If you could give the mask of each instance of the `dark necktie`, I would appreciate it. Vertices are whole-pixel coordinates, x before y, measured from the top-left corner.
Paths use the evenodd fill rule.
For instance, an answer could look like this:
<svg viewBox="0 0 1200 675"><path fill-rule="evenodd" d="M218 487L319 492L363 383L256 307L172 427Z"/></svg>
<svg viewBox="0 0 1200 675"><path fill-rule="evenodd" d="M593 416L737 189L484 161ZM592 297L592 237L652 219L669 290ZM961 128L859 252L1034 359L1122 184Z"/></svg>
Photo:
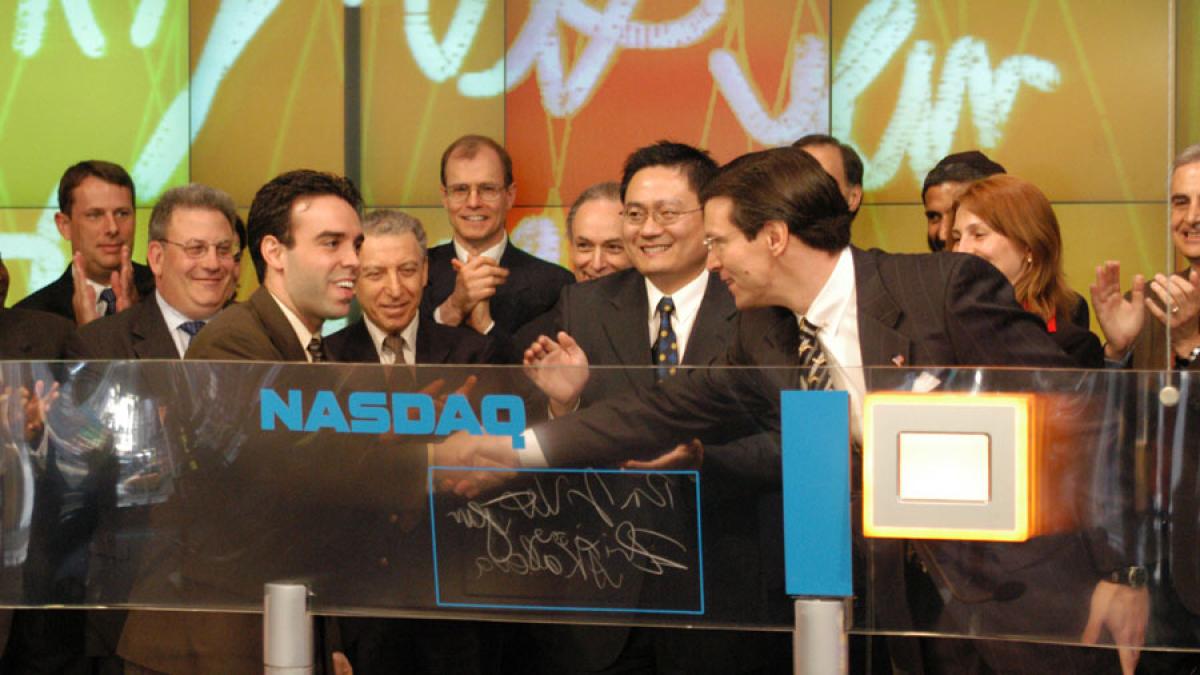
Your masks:
<svg viewBox="0 0 1200 675"><path fill-rule="evenodd" d="M383 348L394 355L394 365L403 365L407 364L403 351L404 339L398 335L390 334L383 339Z"/></svg>
<svg viewBox="0 0 1200 675"><path fill-rule="evenodd" d="M670 376L675 374L679 359L678 342L673 328L670 319L675 310L674 304L670 296L664 296L658 303L656 311L660 317L659 327L656 340L652 349L653 362L657 367L656 372L657 380L661 381Z"/></svg>
<svg viewBox="0 0 1200 675"><path fill-rule="evenodd" d="M323 348L323 343L320 335L313 335L306 348L311 357L311 361L315 363L325 362L326 360L325 354Z"/></svg>
<svg viewBox="0 0 1200 675"><path fill-rule="evenodd" d="M798 325L800 340L798 352L799 356L801 373L804 387L808 390L827 390L832 389L832 379L827 359L817 335L818 328L803 317Z"/></svg>
<svg viewBox="0 0 1200 675"><path fill-rule="evenodd" d="M194 320L192 321L187 321L179 324L178 328L191 337L194 338L201 329L206 325L206 321Z"/></svg>
<svg viewBox="0 0 1200 675"><path fill-rule="evenodd" d="M106 304L104 312L104 316L108 316L114 314L116 311L116 300L115 293L112 288L106 288L99 294L99 299Z"/></svg>

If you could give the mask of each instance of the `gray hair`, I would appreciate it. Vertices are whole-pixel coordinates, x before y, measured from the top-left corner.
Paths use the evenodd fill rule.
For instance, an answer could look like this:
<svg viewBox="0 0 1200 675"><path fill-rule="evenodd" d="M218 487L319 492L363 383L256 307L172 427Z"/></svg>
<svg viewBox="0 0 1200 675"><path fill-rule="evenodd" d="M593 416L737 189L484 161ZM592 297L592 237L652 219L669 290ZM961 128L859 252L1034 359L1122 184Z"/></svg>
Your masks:
<svg viewBox="0 0 1200 675"><path fill-rule="evenodd" d="M586 202L603 199L609 199L618 203L621 203L620 187L618 183L610 181L595 184L585 189L570 206L566 218L566 229L568 238L573 238L573 224L578 211Z"/></svg>
<svg viewBox="0 0 1200 675"><path fill-rule="evenodd" d="M1176 170L1183 166L1195 163L1200 162L1200 143L1195 143L1187 147L1178 154L1173 162L1172 173Z"/></svg>
<svg viewBox="0 0 1200 675"><path fill-rule="evenodd" d="M148 235L149 241L162 241L166 239L171 217L176 209L186 208L212 210L221 213L229 224L231 234L237 235L235 223L238 219L235 203L228 193L200 183L191 183L165 191L154 207L151 214Z"/></svg>
<svg viewBox="0 0 1200 675"><path fill-rule="evenodd" d="M389 235L402 235L410 232L415 238L421 251L422 258L427 256L427 238L425 230L419 219L407 213L391 209L379 209L370 213L363 219L362 228L365 237Z"/></svg>

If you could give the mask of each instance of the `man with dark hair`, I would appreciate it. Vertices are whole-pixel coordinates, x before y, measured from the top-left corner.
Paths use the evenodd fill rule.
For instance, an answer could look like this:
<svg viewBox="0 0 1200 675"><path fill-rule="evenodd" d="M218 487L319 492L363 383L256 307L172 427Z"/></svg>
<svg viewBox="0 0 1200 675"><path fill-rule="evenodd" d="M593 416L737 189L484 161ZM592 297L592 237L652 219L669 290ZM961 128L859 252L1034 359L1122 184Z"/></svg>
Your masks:
<svg viewBox="0 0 1200 675"><path fill-rule="evenodd" d="M632 451L643 452L698 437L707 444L738 438L765 424L780 429L780 389L846 389L850 394L852 430L859 427L859 409L867 388L865 367L950 365L1038 367L1070 367L1070 360L1049 337L1040 321L1017 305L1010 284L988 263L962 254L906 256L849 247L851 216L836 183L811 156L792 147L746 154L727 165L702 191L710 267L730 289L740 312L736 334L721 365L748 366L752 369L707 368L540 425L525 434L525 449L516 453L507 438L456 439L458 452L475 452L484 461L521 465L588 465L622 460ZM1020 597L958 598L954 589L974 587L978 570L955 544L925 543L915 551L945 599L944 615L960 625L972 617L988 626L1014 616L1041 634L1082 634L1084 625L1064 625L1063 617L1087 611L1092 593L1103 584L1101 570L1089 577L1092 559L1081 537L1071 534L1053 542L1053 562L1030 559L1046 542L1007 546L980 544L978 555L996 557L1002 570L1019 570ZM1054 670L1098 672L1117 666L1112 652L1043 646L1008 649L983 641L966 644L967 654L937 656L955 673L974 657L1001 671L1037 662ZM1123 645L1135 638L1136 620L1114 604L1091 608ZM921 656L909 645L893 654L902 669L919 673ZM893 543L875 564L900 576L903 557ZM564 348L541 363L587 363L581 355ZM1043 612L1050 605L1075 609ZM950 644L934 640L934 650Z"/></svg>
<svg viewBox="0 0 1200 675"><path fill-rule="evenodd" d="M927 222L927 243L932 252L944 251L949 233L947 227L949 215L955 201L968 184L992 175L1005 173L1004 167L989 158L977 149L945 156L927 175L922 186L922 196Z"/></svg>
<svg viewBox="0 0 1200 675"><path fill-rule="evenodd" d="M680 143L661 141L634 151L625 162L621 186L624 208L622 238L633 267L585 284L566 286L555 309L556 329L533 344L526 358L533 364L545 350L581 349L590 365L625 367L592 370L585 384L568 390L547 388L555 416L601 401L621 398L675 376L679 369L707 365L719 359L734 338L734 300L717 276L705 270L706 252L699 192L717 171L717 165L705 151ZM770 639L760 634L614 628L547 627L537 632L544 644L545 672L610 672L643 664L695 673L757 672L767 667L772 654ZM644 463L635 461L624 465L632 469L697 468L704 457L706 489L701 498L706 542L714 551L758 552L757 495L747 486L778 485L779 449L770 438L758 437L728 446L704 447L690 439L658 447L662 456ZM756 554L737 555L738 571L723 578L743 580L745 587L724 590L757 607L762 559ZM708 567L729 570L728 556L713 556L705 562ZM530 371L536 384L554 373L551 369Z"/></svg>
<svg viewBox="0 0 1200 675"><path fill-rule="evenodd" d="M126 171L118 165L100 160L89 160L70 166L61 178L58 191L59 211L54 218L61 235L71 243L72 263L59 279L28 296L15 306L22 308L50 312L67 318L82 326L100 316L109 315L133 305L139 298L153 291L153 276L148 268L130 260L136 218L134 185Z"/></svg>
<svg viewBox="0 0 1200 675"><path fill-rule="evenodd" d="M571 262L576 281L589 281L628 268L631 264L622 239L622 208L619 185L614 182L604 182L590 186L582 192L571 205L566 215L566 231L571 254Z"/></svg>
<svg viewBox="0 0 1200 675"><path fill-rule="evenodd" d="M814 157L829 174L835 178L852 214L857 214L863 198L863 163L857 152L849 145L841 142L831 135L814 133L804 136L793 143L792 147L800 148Z"/></svg>
<svg viewBox="0 0 1200 675"><path fill-rule="evenodd" d="M349 311L358 270L357 249L363 239L360 218L362 200L354 184L344 177L310 170L296 170L279 175L258 190L251 206L247 225L251 254L262 284L246 302L227 307L190 341L185 358L206 360L311 362L326 361L321 331L324 320L345 316ZM154 619L155 629L134 625L132 617L122 637L120 656L153 672L256 672L262 668L262 618L255 615L207 613L167 613ZM211 574L200 561L184 561L184 576ZM262 494L237 496L258 501L268 494L278 497L276 485L261 485ZM269 438L253 449L265 457L273 450ZM234 513L251 507L225 504ZM269 482L271 476L254 476ZM219 523L222 514L211 515Z"/></svg>
<svg viewBox="0 0 1200 675"><path fill-rule="evenodd" d="M505 222L516 195L511 158L501 145L484 136L468 135L454 141L443 154L441 166L442 198L454 232L453 241L429 250L429 284L423 302L423 311L439 323L452 326L467 325L484 334L498 328L502 340L512 336L516 330L552 307L561 288L573 280L570 272L519 249L508 240Z"/></svg>

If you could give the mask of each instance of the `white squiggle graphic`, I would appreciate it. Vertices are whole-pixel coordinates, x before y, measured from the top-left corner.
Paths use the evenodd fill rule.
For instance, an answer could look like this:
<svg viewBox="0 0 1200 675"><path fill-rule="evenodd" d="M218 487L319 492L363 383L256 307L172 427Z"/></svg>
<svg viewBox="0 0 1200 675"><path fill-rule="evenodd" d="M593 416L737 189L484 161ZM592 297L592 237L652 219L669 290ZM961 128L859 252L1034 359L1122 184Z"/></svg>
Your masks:
<svg viewBox="0 0 1200 675"><path fill-rule="evenodd" d="M130 29L130 43L140 49L144 49L155 41L162 24L167 6L167 0L142 0L137 10Z"/></svg>
<svg viewBox="0 0 1200 675"><path fill-rule="evenodd" d="M46 13L49 7L49 0L21 0L17 7L14 25L13 42L13 50L22 57L28 58L37 53L41 46L46 28Z"/></svg>
<svg viewBox="0 0 1200 675"><path fill-rule="evenodd" d="M94 59L102 57L106 53L107 42L99 27L90 4L90 0L62 0L62 6L70 32L81 52L86 56Z"/></svg>
<svg viewBox="0 0 1200 675"><path fill-rule="evenodd" d="M964 94L969 98L979 148L992 149L998 144L1021 83L1047 93L1057 88L1061 77L1056 64L1027 54L1007 57L993 71L985 44L977 38L965 37L955 40L947 54L935 96L932 90L932 74L935 57L931 42L917 41L909 54L895 110L873 157L865 157L864 187L869 190L884 186L893 179L906 153L909 157L909 166L916 175L922 176L950 151L960 119ZM841 54L850 59L847 66L835 66L831 134L853 142L853 120L857 99L908 38L915 23L915 3L911 0L875 0L856 18Z"/></svg>
<svg viewBox="0 0 1200 675"><path fill-rule="evenodd" d="M488 69L464 74L459 78L459 90L464 96L479 97L497 96L520 85L535 70L545 109L553 116L566 117L579 111L596 91L619 49L671 49L689 46L700 41L719 24L726 11L724 0L704 0L681 18L659 23L649 23L629 20L641 0L611 0L601 13L580 0L540 0L531 7L530 14L504 58ZM576 61L572 72L564 77L563 53L559 30L559 21L588 38L587 46Z"/></svg>
<svg viewBox="0 0 1200 675"><path fill-rule="evenodd" d="M719 90L730 104L740 124L753 138L766 145L782 145L790 143L802 135L796 130L815 130L828 128L828 94L825 77L827 58L824 41L814 36L806 36L795 48L791 74L788 106L776 119L770 117L764 104L744 75L734 55L727 50L717 49L710 52L709 69Z"/></svg>
<svg viewBox="0 0 1200 675"><path fill-rule="evenodd" d="M562 239L562 233L558 225L551 218L543 216L529 216L521 220L513 230L510 236L514 244L526 251L543 259L556 262L560 259Z"/></svg>
<svg viewBox="0 0 1200 675"><path fill-rule="evenodd" d="M488 0L460 0L442 41L438 41L433 34L429 18L429 0L405 0L405 32L412 55L423 74L432 81L439 83L447 80L459 72L464 58L474 41L483 16L488 6Z"/></svg>

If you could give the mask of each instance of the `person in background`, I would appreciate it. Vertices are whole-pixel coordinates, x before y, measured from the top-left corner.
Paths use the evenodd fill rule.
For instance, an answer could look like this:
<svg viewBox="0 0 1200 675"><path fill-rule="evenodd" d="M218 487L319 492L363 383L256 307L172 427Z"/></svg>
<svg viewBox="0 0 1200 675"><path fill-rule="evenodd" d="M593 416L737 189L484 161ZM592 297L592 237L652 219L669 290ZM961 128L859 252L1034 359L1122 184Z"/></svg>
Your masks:
<svg viewBox="0 0 1200 675"><path fill-rule="evenodd" d="M852 147L827 134L809 134L795 141L791 146L803 150L810 155L837 181L839 188L849 207L850 212L856 216L863 199L863 189L862 185L864 172L862 159Z"/></svg>
<svg viewBox="0 0 1200 675"><path fill-rule="evenodd" d="M946 249L949 230L946 226L955 201L969 183L994 175L1006 173L1004 167L990 159L980 151L972 150L949 155L939 161L926 177L922 189L922 197L927 223L927 240L930 251L937 252Z"/></svg>
<svg viewBox="0 0 1200 675"><path fill-rule="evenodd" d="M1086 301L1068 287L1063 270L1061 234L1057 219L1049 201L1037 187L1022 179L1007 175L994 175L969 185L957 199L949 222L950 246L953 251L977 255L992 263L1013 285L1017 301L1027 310L1042 318L1051 337L1083 368L1103 368L1103 351L1099 341L1089 330L1089 311Z"/></svg>
<svg viewBox="0 0 1200 675"><path fill-rule="evenodd" d="M566 218L566 229L570 247L572 269L578 282L596 279L627 268L632 265L622 239L622 207L619 184L615 182L602 182L588 187L578 196L569 208Z"/></svg>

